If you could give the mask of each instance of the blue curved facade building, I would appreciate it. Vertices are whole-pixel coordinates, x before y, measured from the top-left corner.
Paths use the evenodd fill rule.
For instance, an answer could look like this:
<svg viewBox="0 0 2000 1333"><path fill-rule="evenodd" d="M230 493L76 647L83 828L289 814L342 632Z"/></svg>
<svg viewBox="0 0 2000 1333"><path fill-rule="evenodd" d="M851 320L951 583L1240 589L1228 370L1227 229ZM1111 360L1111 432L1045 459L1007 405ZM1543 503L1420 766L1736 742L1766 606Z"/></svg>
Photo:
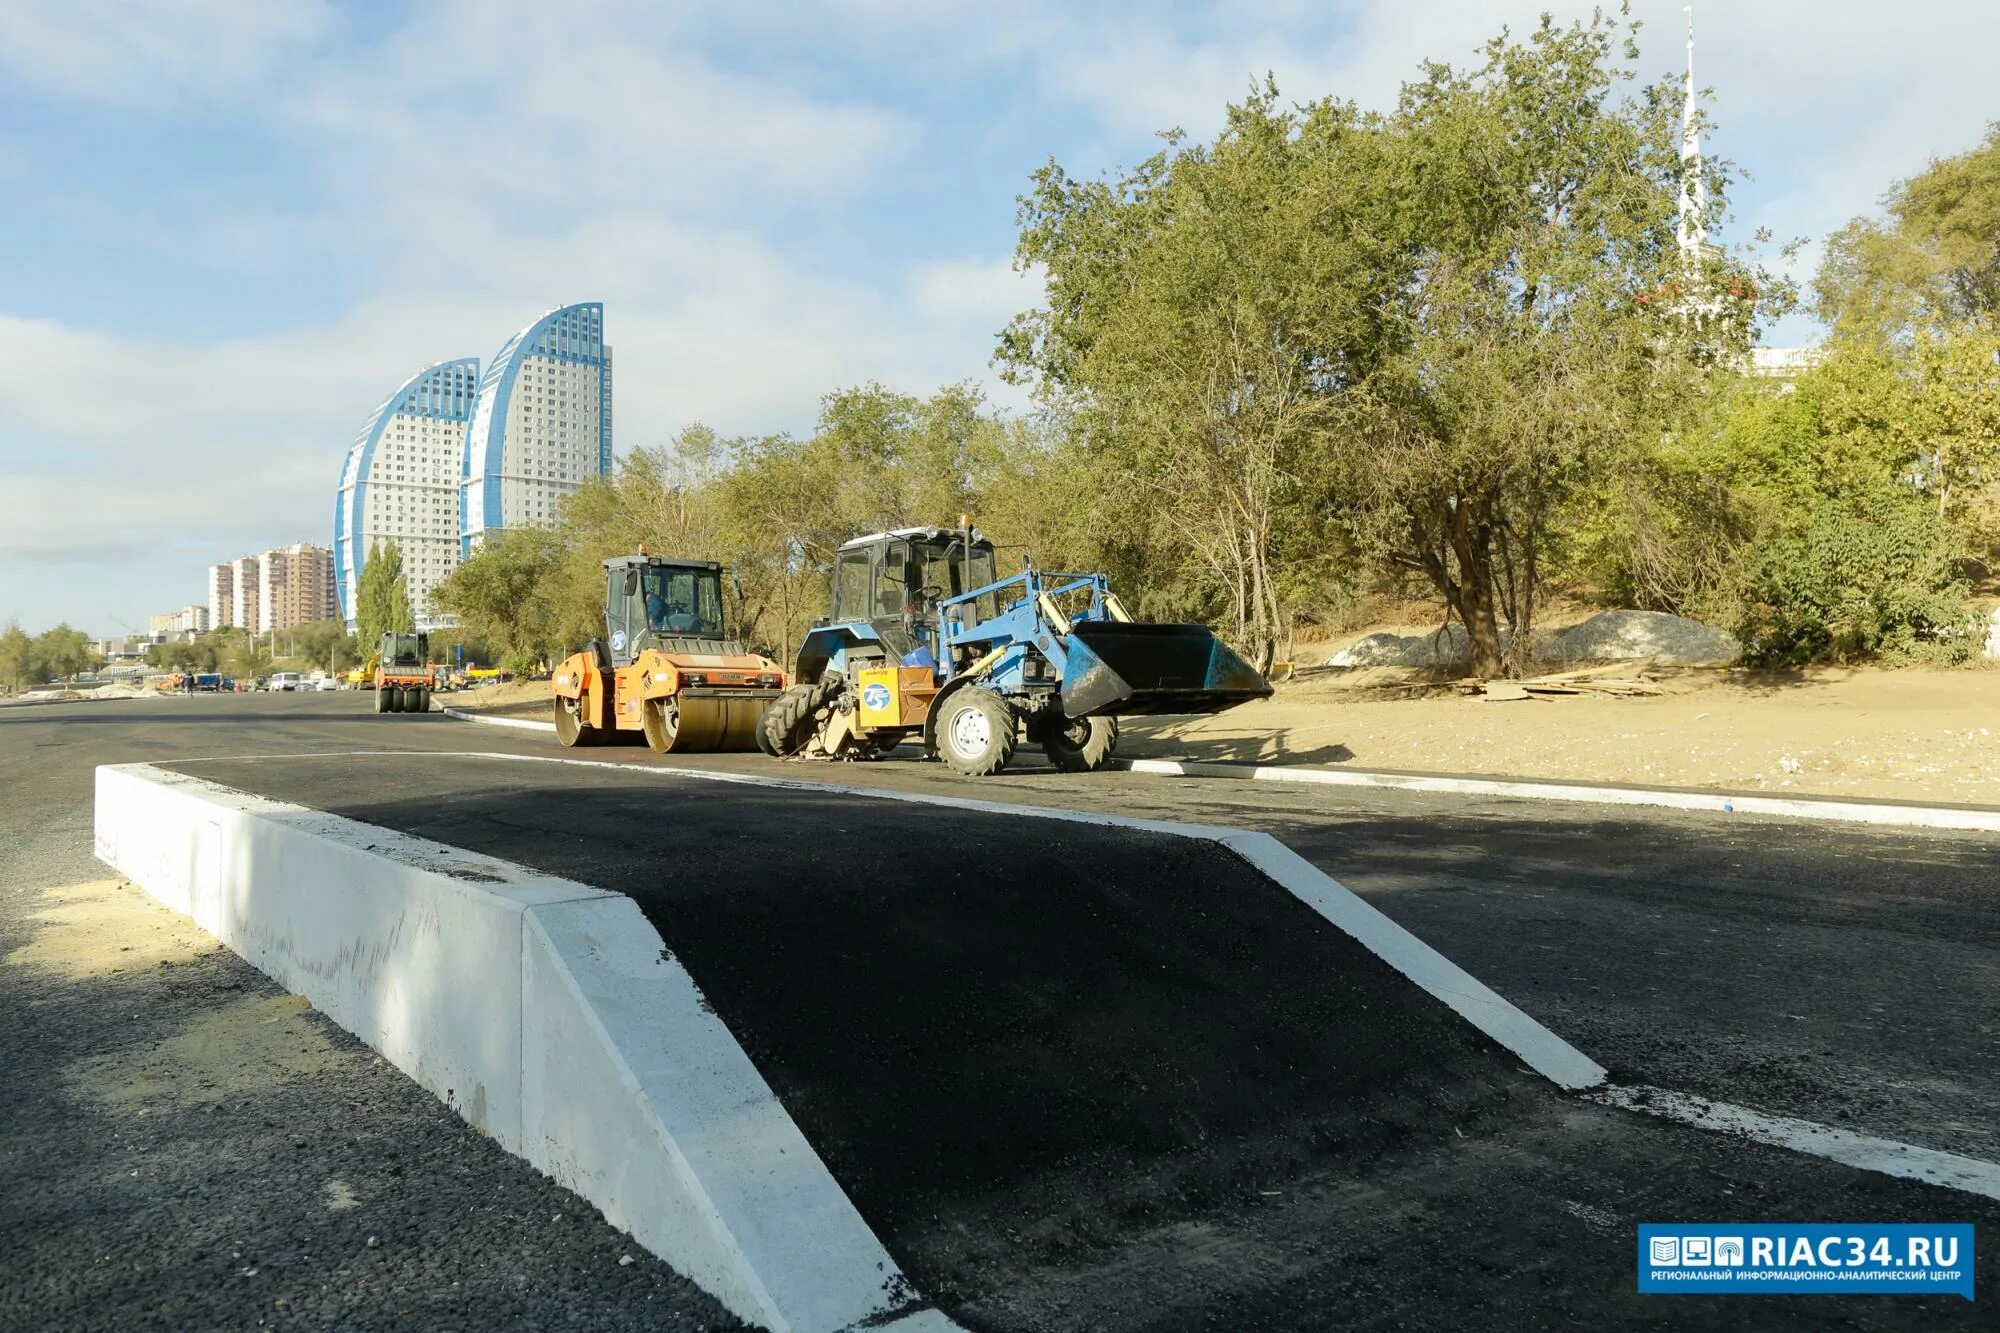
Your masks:
<svg viewBox="0 0 2000 1333"><path fill-rule="evenodd" d="M411 377L375 409L349 449L342 468L334 516L333 553L335 590L339 613L352 631L356 626L355 596L361 569L370 553L386 542L394 542L402 554L412 604L420 629L450 622L430 609L430 592L455 566L460 555L459 484L468 427L478 400L479 364L475 358L434 363Z"/></svg>
<svg viewBox="0 0 2000 1333"><path fill-rule="evenodd" d="M458 518L461 559L489 536L510 528L547 526L555 521L561 501L590 477L609 473L612 455L612 354L604 339L602 302L589 302L553 308L507 341L481 376L460 470Z"/></svg>

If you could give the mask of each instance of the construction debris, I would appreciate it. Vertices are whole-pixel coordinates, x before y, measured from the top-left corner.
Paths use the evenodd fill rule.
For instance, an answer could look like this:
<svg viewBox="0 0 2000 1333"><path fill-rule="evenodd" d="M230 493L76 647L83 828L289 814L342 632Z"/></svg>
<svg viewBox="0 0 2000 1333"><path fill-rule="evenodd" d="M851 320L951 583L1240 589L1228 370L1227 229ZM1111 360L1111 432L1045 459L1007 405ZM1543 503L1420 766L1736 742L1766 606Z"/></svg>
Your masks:
<svg viewBox="0 0 2000 1333"><path fill-rule="evenodd" d="M1662 694L1661 688L1648 677L1610 674L1629 668L1614 665L1548 675L1522 680L1488 680L1475 678L1456 683L1460 693L1480 695L1489 700L1508 701L1539 697L1594 695L1622 697L1651 696Z"/></svg>

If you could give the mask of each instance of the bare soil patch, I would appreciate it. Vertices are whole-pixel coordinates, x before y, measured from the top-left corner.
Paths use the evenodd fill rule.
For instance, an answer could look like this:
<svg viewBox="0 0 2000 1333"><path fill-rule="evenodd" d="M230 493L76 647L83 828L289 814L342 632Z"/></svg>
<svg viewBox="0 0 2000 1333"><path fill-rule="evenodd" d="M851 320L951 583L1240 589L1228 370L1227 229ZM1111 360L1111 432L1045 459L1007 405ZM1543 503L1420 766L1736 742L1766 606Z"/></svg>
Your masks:
<svg viewBox="0 0 2000 1333"><path fill-rule="evenodd" d="M1471 774L2000 805L2000 669L1952 670L1825 669L1798 673L1707 670L1663 674L1659 697L1619 698L1584 695L1499 701L1434 693L1435 672L1384 669L1328 674L1281 686L1274 698L1206 718L1134 719L1124 727L1120 755Z"/></svg>

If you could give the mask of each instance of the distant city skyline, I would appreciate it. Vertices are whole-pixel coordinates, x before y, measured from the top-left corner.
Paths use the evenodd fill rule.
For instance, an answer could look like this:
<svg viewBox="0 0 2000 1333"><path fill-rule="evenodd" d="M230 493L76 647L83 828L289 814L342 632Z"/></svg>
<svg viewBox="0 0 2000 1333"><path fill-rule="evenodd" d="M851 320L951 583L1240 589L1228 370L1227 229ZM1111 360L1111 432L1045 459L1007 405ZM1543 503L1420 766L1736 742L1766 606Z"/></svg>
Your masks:
<svg viewBox="0 0 2000 1333"><path fill-rule="evenodd" d="M609 473L613 455L611 350L604 341L604 304L585 301L548 310L506 339L482 375L477 358L434 363L407 380L372 412L342 462L334 511L333 546L338 613L351 630L357 628L356 597L365 562L388 543L399 550L417 628L429 630L452 622L431 606L434 590L477 545L509 528L550 526L562 501L589 478Z"/></svg>
<svg viewBox="0 0 2000 1333"><path fill-rule="evenodd" d="M871 379L914 393L969 379L1010 408L1027 402L990 367L996 331L1040 296L1033 276L1012 272L1016 198L1050 157L1084 179L1133 165L1157 149L1163 128L1211 138L1228 103L1269 71L1288 100L1338 96L1385 108L1426 57L1464 65L1499 27L1588 13L1588 0L1509 6L1260 0L1226 6L865 4L690 9L615 0L579 9L448 0L416 8L223 0L191 7L5 4L0 56L0 619L110 634L200 595L205 569L226 554L328 539L328 482L383 391L439 357L490 354L496 333L581 292L616 312L618 447L657 444L698 420L727 435L810 430L822 394ZM1824 238L1930 159L1971 148L2000 110L1986 67L1990 7L1945 0L1909 17L1846 1L1771 0L1755 6L1696 6L1700 84L1713 89L1702 148L1752 170L1711 243L1738 246L1759 227L1808 241L1789 271L1809 277ZM1673 82L1685 66L1683 5L1640 0L1642 76ZM1802 315L1771 332L1773 346L1805 345L1816 330Z"/></svg>
<svg viewBox="0 0 2000 1333"><path fill-rule="evenodd" d="M430 628L425 612L433 589L456 565L460 548L460 489L467 430L477 397L479 363L476 357L432 363L401 384L366 420L342 464L336 494L332 540L337 613L354 628L357 587L366 559L386 542L395 544L403 558L407 585L422 628Z"/></svg>

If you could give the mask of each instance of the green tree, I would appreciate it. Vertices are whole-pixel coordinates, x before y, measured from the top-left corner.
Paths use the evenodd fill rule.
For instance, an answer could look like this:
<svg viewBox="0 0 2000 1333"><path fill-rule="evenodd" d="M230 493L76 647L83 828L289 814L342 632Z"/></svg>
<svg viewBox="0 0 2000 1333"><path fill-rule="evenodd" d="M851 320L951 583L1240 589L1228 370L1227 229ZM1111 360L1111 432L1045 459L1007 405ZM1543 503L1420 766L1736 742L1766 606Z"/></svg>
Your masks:
<svg viewBox="0 0 2000 1333"><path fill-rule="evenodd" d="M356 615L360 643L372 652L385 632L412 632L416 625L400 550L393 542L384 542L371 551L364 562L356 593Z"/></svg>
<svg viewBox="0 0 2000 1333"><path fill-rule="evenodd" d="M1229 111L1226 127L1212 146L1169 135L1170 147L1116 181L1074 179L1053 162L1039 171L1023 204L1017 261L1047 272L1047 306L1018 316L1002 336L999 359L1016 382L1032 378L1076 435L1064 487L1090 489L1095 513L1073 515L1095 530L1090 557L1147 578L1139 600L1151 610L1227 617L1229 632L1266 665L1286 633L1298 567L1329 556L1313 516L1324 506L1321 462L1338 395L1365 374L1379 345L1376 289L1395 243L1366 197L1378 185L1383 148L1380 124L1343 103L1325 102L1297 111L1281 107L1276 87L1267 86Z"/></svg>
<svg viewBox="0 0 2000 1333"><path fill-rule="evenodd" d="M1954 157L1933 161L1925 171L1894 185L1884 197L1885 217L1857 219L1830 238L1814 287L1820 315L1840 336L1870 343L1906 340L1922 327L1950 326L2000 315L2000 124L1995 124L1976 148Z"/></svg>
<svg viewBox="0 0 2000 1333"><path fill-rule="evenodd" d="M356 636L348 633L343 623L335 618L299 626L291 633L291 643L296 657L310 664L311 668L335 672L352 666L363 660Z"/></svg>
<svg viewBox="0 0 2000 1333"><path fill-rule="evenodd" d="M33 666L33 642L16 621L9 621L5 630L0 633L0 680L10 693L17 693L32 680Z"/></svg>
<svg viewBox="0 0 2000 1333"><path fill-rule="evenodd" d="M569 576L576 564L572 543L560 530L512 529L482 545L440 584L433 597L439 607L459 620L463 634L475 638L510 661L560 657L602 630L600 581L594 594L586 594Z"/></svg>
<svg viewBox="0 0 2000 1333"><path fill-rule="evenodd" d="M61 623L33 639L30 651L31 674L41 680L66 679L100 665L104 659L96 653L86 633Z"/></svg>
<svg viewBox="0 0 2000 1333"><path fill-rule="evenodd" d="M1534 615L1550 570L1560 567L1601 480L1623 467L1702 391L1711 366L1739 353L1749 333L1742 297L1754 288L1774 307L1784 287L1707 254L1691 274L1674 243L1680 135L1673 88L1654 87L1635 100L1615 96L1635 50L1602 14L1567 28L1545 20L1526 42L1495 39L1477 68L1463 72L1437 65L1405 92L1391 127L1397 152L1383 200L1408 223L1406 256L1387 299L1393 346L1351 399L1344 441L1353 531L1399 566L1422 572L1468 629L1475 673L1520 669L1532 656ZM1719 214L1727 178L1718 167L1708 191Z"/></svg>
<svg viewBox="0 0 2000 1333"><path fill-rule="evenodd" d="M1963 661L1980 648L1979 619L1965 605L1969 589L1960 571L1965 550L1962 535L1907 487L1887 486L1820 502L1797 531L1779 539L1763 551L1745 595L1737 632L1751 661L1788 664L1884 657L1894 660Z"/></svg>

